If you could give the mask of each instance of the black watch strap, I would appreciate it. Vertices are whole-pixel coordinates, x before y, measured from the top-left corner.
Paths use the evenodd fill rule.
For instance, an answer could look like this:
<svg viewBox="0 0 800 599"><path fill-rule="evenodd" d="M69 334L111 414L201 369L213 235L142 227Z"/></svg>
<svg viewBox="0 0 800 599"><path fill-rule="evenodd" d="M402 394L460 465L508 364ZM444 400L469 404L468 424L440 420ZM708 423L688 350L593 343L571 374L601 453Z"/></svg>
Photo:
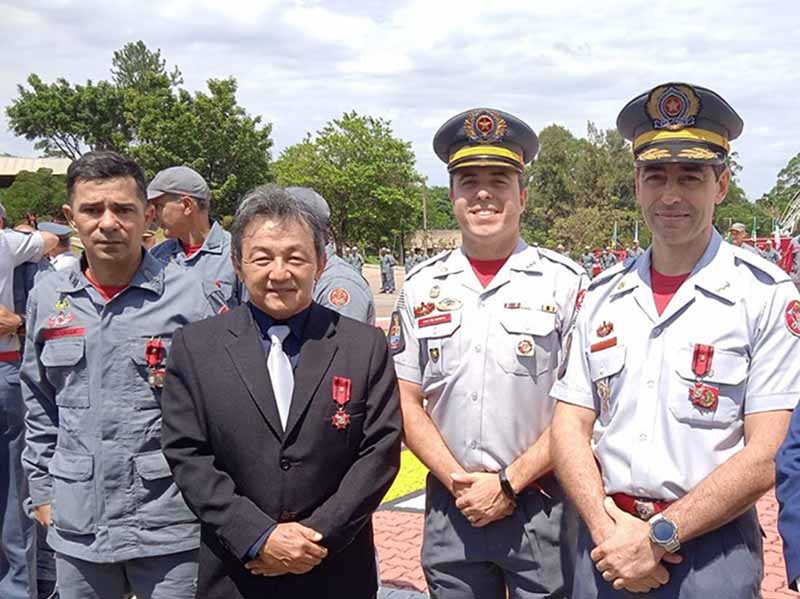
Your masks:
<svg viewBox="0 0 800 599"><path fill-rule="evenodd" d="M500 470L498 474L501 488L505 496L512 501L516 502L517 496L507 476L505 467Z"/></svg>

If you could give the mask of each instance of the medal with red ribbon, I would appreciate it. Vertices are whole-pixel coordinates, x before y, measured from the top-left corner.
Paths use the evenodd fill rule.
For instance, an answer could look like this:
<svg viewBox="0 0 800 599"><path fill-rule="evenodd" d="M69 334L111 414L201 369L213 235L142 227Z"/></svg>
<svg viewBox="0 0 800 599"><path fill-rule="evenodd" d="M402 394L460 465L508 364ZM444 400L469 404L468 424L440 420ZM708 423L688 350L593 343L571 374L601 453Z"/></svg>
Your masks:
<svg viewBox="0 0 800 599"><path fill-rule="evenodd" d="M146 344L145 356L149 371L148 378L148 382L152 389L163 388L166 371L163 364L166 351L163 343L160 338L149 338Z"/></svg>
<svg viewBox="0 0 800 599"><path fill-rule="evenodd" d="M713 346L699 344L695 344L692 362L692 369L697 378L696 382L689 392L690 399L695 406L708 410L712 410L716 409L719 397L719 389L713 386L703 383L700 379L710 373L713 360L714 350Z"/></svg>
<svg viewBox="0 0 800 599"><path fill-rule="evenodd" d="M332 385L332 396L333 400L337 405L337 410L331 418L331 422L336 429L343 430L349 426L350 422L350 416L344 410L345 405L350 401L351 395L351 379L334 375Z"/></svg>

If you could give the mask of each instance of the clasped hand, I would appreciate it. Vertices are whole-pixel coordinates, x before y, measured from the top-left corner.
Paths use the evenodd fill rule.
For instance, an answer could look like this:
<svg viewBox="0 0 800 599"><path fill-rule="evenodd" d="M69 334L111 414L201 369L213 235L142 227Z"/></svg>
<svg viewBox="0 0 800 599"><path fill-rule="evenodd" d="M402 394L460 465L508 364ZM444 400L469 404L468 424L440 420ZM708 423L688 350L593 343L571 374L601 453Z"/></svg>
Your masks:
<svg viewBox="0 0 800 599"><path fill-rule="evenodd" d="M275 576L286 574L305 574L320 563L328 555L328 550L319 544L322 539L322 535L316 531L295 522L278 524L269 536L255 559L246 563L245 567L252 575Z"/></svg>
<svg viewBox="0 0 800 599"><path fill-rule="evenodd" d="M478 473L455 474L451 474L453 492L456 506L473 527L481 527L510 515L515 510L515 503L503 494L498 475L494 473Z"/></svg>
<svg viewBox="0 0 800 599"><path fill-rule="evenodd" d="M667 552L664 548L653 544L649 539L650 528L648 523L621 510L612 499L607 497L604 504L606 511L614 523L591 553L591 558L602 575L603 579L612 584L613 588L619 590L623 589L633 592L647 592L669 582L669 574L662 561L668 564L678 564L683 560L680 555Z"/></svg>

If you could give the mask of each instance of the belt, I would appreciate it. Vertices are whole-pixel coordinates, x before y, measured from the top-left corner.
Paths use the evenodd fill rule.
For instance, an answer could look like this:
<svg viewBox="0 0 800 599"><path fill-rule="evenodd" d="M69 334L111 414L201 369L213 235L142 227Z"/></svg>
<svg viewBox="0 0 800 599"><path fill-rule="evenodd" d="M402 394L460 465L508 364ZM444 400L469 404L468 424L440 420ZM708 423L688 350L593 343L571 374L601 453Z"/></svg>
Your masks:
<svg viewBox="0 0 800 599"><path fill-rule="evenodd" d="M21 355L19 351L8 351L6 352L0 352L0 362L17 362L21 360Z"/></svg>
<svg viewBox="0 0 800 599"><path fill-rule="evenodd" d="M635 497L622 493L616 493L611 495L612 499L620 509L643 520L648 520L653 516L666 510L672 504L669 502Z"/></svg>

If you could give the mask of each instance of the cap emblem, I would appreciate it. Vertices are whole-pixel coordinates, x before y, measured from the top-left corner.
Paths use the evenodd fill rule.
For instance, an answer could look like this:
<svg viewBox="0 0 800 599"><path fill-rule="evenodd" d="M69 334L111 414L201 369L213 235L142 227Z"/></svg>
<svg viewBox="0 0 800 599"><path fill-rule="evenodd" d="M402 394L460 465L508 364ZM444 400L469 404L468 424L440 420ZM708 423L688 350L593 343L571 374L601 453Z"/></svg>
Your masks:
<svg viewBox="0 0 800 599"><path fill-rule="evenodd" d="M700 109L700 100L696 93L689 85L671 84L657 87L650 92L646 106L646 111L651 120L654 129L678 130L687 127L693 126Z"/></svg>
<svg viewBox="0 0 800 599"><path fill-rule="evenodd" d="M668 149L662 148L650 148L637 155L636 159L640 161L646 161L659 160L671 157L671 153Z"/></svg>
<svg viewBox="0 0 800 599"><path fill-rule="evenodd" d="M692 147L683 149L677 154L677 158L684 158L696 160L715 160L719 158L718 154L702 147Z"/></svg>
<svg viewBox="0 0 800 599"><path fill-rule="evenodd" d="M465 133L469 140L473 142L484 143L495 143L503 139L508 129L506 121L495 111L480 110L470 112L465 121Z"/></svg>

